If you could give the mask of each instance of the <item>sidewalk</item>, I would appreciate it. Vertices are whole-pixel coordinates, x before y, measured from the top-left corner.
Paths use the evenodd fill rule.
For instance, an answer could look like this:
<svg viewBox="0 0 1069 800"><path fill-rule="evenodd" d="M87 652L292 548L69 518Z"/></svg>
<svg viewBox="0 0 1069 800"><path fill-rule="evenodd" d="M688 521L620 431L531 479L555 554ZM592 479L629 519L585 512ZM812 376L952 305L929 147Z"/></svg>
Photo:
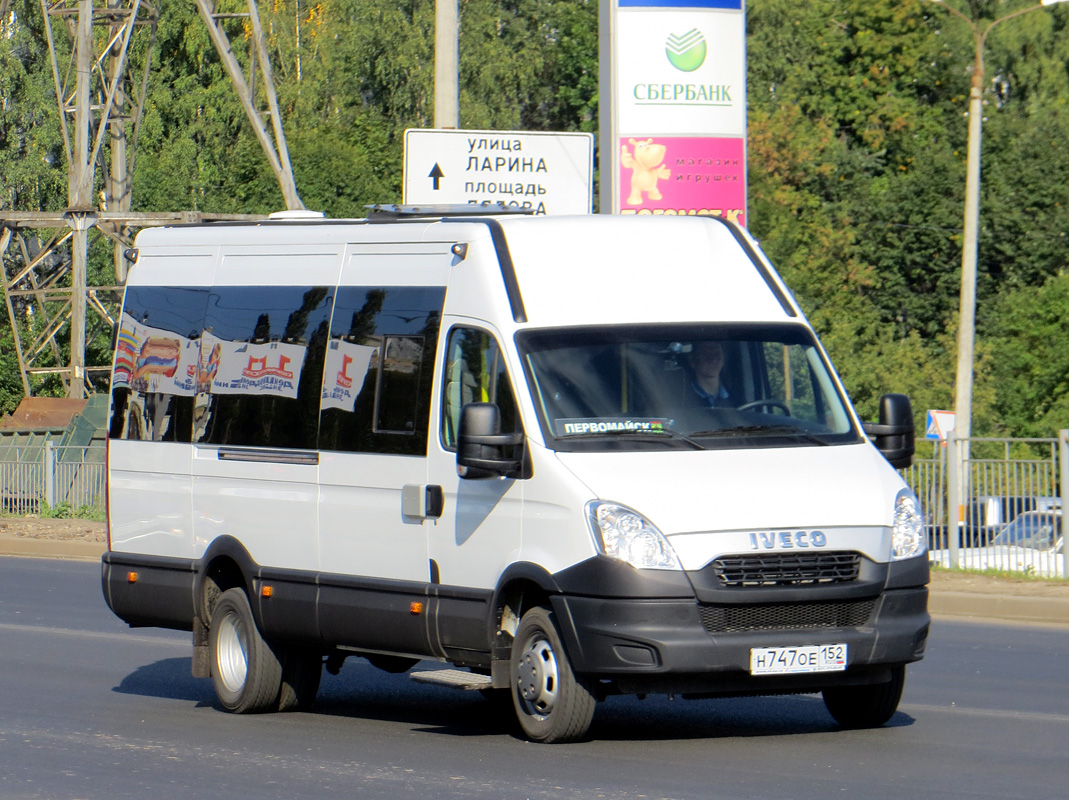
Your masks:
<svg viewBox="0 0 1069 800"><path fill-rule="evenodd" d="M1049 624L1069 625L1069 585L1065 586L1064 596L1052 596L1043 585L1013 584L1013 591L1002 593L996 588L979 591L961 591L956 583L944 580L940 574L934 574L929 597L929 610L934 617L968 618ZM107 546L98 542L73 539L50 539L22 537L0 531L0 556L77 559L99 562Z"/></svg>

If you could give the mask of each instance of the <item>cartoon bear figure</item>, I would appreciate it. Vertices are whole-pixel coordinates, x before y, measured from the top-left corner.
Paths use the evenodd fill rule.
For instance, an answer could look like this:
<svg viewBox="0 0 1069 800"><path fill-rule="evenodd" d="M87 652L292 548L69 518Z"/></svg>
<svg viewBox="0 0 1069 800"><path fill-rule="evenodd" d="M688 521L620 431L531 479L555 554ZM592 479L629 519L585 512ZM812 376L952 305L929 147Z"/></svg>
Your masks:
<svg viewBox="0 0 1069 800"><path fill-rule="evenodd" d="M630 194L627 200L627 205L642 205L644 191L651 200L662 200L662 195L657 188L657 180L670 178L670 170L662 164L667 148L660 144L654 144L652 138L644 141L628 140L634 147L634 156L629 153L627 145L621 145L621 162L624 168L632 169L631 186Z"/></svg>

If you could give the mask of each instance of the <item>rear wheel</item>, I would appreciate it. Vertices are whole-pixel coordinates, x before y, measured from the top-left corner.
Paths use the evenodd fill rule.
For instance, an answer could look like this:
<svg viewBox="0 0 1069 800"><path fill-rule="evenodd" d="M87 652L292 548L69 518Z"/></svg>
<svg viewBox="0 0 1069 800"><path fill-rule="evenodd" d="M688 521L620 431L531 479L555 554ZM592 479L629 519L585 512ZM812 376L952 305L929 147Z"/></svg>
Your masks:
<svg viewBox="0 0 1069 800"><path fill-rule="evenodd" d="M534 741L548 743L575 741L584 736L592 722L596 701L588 681L573 672L550 612L542 608L533 608L523 615L514 639L511 658L512 702L524 735Z"/></svg>
<svg viewBox="0 0 1069 800"><path fill-rule="evenodd" d="M885 724L895 713L899 704L904 685L905 667L901 665L892 668L892 678L887 682L867 685L834 687L823 690L823 697L827 710L844 727L853 729L875 727Z"/></svg>
<svg viewBox="0 0 1069 800"><path fill-rule="evenodd" d="M220 595L212 612L209 639L212 678L219 701L227 710L237 713L254 713L278 709L282 676L281 659L259 633L246 595L241 588L231 588Z"/></svg>

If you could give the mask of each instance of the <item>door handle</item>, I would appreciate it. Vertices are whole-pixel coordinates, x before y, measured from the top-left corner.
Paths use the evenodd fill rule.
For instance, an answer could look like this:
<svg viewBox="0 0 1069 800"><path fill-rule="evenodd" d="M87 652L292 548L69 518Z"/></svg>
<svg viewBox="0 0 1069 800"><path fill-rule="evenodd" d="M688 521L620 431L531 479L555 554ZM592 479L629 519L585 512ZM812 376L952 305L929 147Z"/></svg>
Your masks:
<svg viewBox="0 0 1069 800"><path fill-rule="evenodd" d="M402 514L406 517L422 519L436 519L442 516L444 508L444 493L441 485L419 485L407 484L402 487Z"/></svg>

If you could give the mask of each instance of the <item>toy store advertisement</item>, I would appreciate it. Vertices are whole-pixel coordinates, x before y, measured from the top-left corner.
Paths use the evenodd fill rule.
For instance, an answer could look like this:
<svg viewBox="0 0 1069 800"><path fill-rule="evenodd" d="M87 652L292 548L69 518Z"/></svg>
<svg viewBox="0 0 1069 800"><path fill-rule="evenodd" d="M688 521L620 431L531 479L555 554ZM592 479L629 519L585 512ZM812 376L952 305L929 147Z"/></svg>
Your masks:
<svg viewBox="0 0 1069 800"><path fill-rule="evenodd" d="M744 226L746 202L746 143L744 138L676 137L658 136L639 138L631 136L619 139L619 160L620 214L706 215L724 217Z"/></svg>

